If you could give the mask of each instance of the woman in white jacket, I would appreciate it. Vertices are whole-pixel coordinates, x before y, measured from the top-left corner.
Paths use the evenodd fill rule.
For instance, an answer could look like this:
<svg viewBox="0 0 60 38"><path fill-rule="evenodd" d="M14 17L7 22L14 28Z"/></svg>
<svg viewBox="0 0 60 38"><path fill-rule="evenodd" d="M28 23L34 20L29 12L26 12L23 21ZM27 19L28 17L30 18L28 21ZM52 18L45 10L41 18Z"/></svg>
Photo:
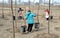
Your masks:
<svg viewBox="0 0 60 38"><path fill-rule="evenodd" d="M49 20L49 16L50 12L47 8L45 11L44 9L45 15L45 17L47 21Z"/></svg>

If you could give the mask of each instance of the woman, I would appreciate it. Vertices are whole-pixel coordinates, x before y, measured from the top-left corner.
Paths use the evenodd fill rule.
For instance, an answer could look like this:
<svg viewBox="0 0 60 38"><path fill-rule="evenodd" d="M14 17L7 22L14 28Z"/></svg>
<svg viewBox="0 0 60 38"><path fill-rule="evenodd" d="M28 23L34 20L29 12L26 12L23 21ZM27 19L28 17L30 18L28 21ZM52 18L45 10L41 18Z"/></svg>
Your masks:
<svg viewBox="0 0 60 38"><path fill-rule="evenodd" d="M47 22L49 19L49 17L50 11L47 9L44 11L46 15L45 15Z"/></svg>
<svg viewBox="0 0 60 38"><path fill-rule="evenodd" d="M34 17L36 17L36 14L33 14L29 9L26 13L26 19L28 24L28 28L27 31L30 32L32 31L32 29L34 22Z"/></svg>
<svg viewBox="0 0 60 38"><path fill-rule="evenodd" d="M20 7L18 11L19 15L18 19L23 19L22 14L23 9L21 8Z"/></svg>

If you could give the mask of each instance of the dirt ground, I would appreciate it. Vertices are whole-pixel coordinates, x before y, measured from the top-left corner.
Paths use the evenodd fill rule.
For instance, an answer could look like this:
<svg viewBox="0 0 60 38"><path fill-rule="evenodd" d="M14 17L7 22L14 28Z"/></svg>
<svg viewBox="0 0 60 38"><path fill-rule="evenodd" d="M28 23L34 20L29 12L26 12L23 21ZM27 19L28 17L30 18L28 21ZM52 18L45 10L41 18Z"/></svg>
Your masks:
<svg viewBox="0 0 60 38"><path fill-rule="evenodd" d="M39 10L39 22L40 22L40 28L39 31L34 31L34 28L33 28L33 32L28 34L23 34L19 32L20 30L18 30L18 29L20 29L20 26L26 24L24 23L24 20L19 20L17 18L18 13L16 13L16 18L17 20L16 21L14 25L15 25L15 27L17 27L18 29L17 30L15 29L16 30L16 33L15 33L15 38L60 38L60 9L59 9L60 7L57 8L57 7L52 7L51 10L52 11L51 15L53 15L53 19L52 20L50 20L50 22L49 22L49 32L50 32L50 35L46 33L48 33L48 24L45 18L44 18L44 10L42 9ZM2 10L0 9L0 38L13 38L13 34L12 31L13 29L12 28L13 28L13 22L12 22L12 13L11 13L11 9L10 10L4 10L4 18L2 18ZM32 10L33 12L37 14L38 13L37 10ZM37 20L36 20L37 18L35 17L35 22L37 22ZM25 16L25 13L22 14ZM26 23L27 26L27 23ZM15 11L14 12L15 13ZM17 32L18 31L18 32Z"/></svg>

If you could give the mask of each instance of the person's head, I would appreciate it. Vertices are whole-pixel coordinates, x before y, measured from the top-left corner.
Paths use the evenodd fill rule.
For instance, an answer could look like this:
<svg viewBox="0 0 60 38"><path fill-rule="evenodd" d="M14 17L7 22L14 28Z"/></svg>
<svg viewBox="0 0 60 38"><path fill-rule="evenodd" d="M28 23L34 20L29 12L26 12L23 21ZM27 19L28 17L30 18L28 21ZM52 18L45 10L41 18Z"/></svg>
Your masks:
<svg viewBox="0 0 60 38"><path fill-rule="evenodd" d="M23 9L21 8L19 8L18 13L23 11Z"/></svg>
<svg viewBox="0 0 60 38"><path fill-rule="evenodd" d="M31 12L31 10L28 10L28 12Z"/></svg>
<svg viewBox="0 0 60 38"><path fill-rule="evenodd" d="M31 10L26 11L29 13L27 14L31 14Z"/></svg>
<svg viewBox="0 0 60 38"><path fill-rule="evenodd" d="M23 8L19 8L20 11L23 11Z"/></svg>
<svg viewBox="0 0 60 38"><path fill-rule="evenodd" d="M21 9L20 7L19 9Z"/></svg>

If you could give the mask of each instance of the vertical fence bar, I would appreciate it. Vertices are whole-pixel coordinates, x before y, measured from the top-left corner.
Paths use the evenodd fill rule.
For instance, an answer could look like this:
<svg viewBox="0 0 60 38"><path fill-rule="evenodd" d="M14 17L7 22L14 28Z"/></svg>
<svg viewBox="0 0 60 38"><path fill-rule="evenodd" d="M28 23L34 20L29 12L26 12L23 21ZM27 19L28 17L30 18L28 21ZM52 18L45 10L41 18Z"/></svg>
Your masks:
<svg viewBox="0 0 60 38"><path fill-rule="evenodd" d="M29 1L29 10L30 8L30 0Z"/></svg>
<svg viewBox="0 0 60 38"><path fill-rule="evenodd" d="M45 8L45 0L44 1L44 10Z"/></svg>
<svg viewBox="0 0 60 38"><path fill-rule="evenodd" d="M50 19L49 17L48 26L48 34L50 34ZM50 0L49 1L49 13L50 11ZM49 15L50 17L50 14Z"/></svg>
<svg viewBox="0 0 60 38"><path fill-rule="evenodd" d="M26 19L24 18L23 18L25 26L26 24ZM24 12L26 13L26 7ZM25 6L24 3L23 6Z"/></svg>
<svg viewBox="0 0 60 38"><path fill-rule="evenodd" d="M15 23L16 29L17 27L17 17L16 19L17 15L16 12L17 14L16 10L17 6L17 0L15 0L15 19L16 17Z"/></svg>
<svg viewBox="0 0 60 38"><path fill-rule="evenodd" d="M4 6L4 0L3 0L2 9L2 18L4 18L4 8L3 10Z"/></svg>
<svg viewBox="0 0 60 38"><path fill-rule="evenodd" d="M39 4L38 2L38 4L37 15L37 20L39 24L39 6L40 8Z"/></svg>
<svg viewBox="0 0 60 38"><path fill-rule="evenodd" d="M11 0L11 5L12 17L12 19L14 15L13 12L13 0ZM13 38L15 38L15 34L14 23L14 18L13 20Z"/></svg>

